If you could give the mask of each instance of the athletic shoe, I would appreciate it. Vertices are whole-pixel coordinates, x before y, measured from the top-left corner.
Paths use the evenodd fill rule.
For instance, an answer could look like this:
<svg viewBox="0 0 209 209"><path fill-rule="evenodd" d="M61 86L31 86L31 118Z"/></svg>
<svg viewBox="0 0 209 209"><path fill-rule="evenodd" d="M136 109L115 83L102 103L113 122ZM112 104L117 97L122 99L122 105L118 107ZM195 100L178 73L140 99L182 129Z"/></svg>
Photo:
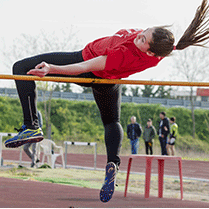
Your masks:
<svg viewBox="0 0 209 209"><path fill-rule="evenodd" d="M27 128L24 124L19 130L17 129L15 130L19 131L18 135L12 138L5 141L5 146L8 148L15 148L23 145L27 143L34 143L39 142L44 139L43 134L43 133L41 128L35 129L37 130L27 129Z"/></svg>
<svg viewBox="0 0 209 209"><path fill-rule="evenodd" d="M106 170L105 181L100 191L100 200L105 203L109 201L112 197L113 193L114 193L115 185L116 176L117 168L115 164L116 163L110 162L109 162L106 167Z"/></svg>

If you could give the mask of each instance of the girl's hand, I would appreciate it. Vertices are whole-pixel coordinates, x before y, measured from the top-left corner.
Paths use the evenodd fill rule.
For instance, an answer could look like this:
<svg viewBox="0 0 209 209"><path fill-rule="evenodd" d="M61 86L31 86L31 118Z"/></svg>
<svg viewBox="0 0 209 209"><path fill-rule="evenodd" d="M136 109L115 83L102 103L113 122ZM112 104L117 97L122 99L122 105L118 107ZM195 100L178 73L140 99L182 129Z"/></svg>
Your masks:
<svg viewBox="0 0 209 209"><path fill-rule="evenodd" d="M50 69L50 65L47 63L45 62L43 62L39 64L35 67L36 68L31 70L26 74L31 75L33 75L41 77L43 77L49 73Z"/></svg>

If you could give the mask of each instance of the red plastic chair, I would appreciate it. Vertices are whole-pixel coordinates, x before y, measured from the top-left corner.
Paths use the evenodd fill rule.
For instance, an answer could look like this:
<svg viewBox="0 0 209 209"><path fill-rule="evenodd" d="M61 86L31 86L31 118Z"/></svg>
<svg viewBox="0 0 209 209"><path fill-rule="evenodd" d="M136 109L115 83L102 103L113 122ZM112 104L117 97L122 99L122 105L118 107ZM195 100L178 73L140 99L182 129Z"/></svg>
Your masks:
<svg viewBox="0 0 209 209"><path fill-rule="evenodd" d="M158 161L158 197L161 198L163 197L163 186L164 168L164 161L167 160L177 160L179 165L180 186L181 198L182 201L183 197L183 186L182 167L182 161L181 157L166 156L148 155L130 155L129 158L127 173L127 174L124 197L126 197L127 196L128 184L131 167L132 161L135 158L145 158L146 162L146 168L145 187L145 198L149 198L150 190L151 169L153 159L159 160Z"/></svg>

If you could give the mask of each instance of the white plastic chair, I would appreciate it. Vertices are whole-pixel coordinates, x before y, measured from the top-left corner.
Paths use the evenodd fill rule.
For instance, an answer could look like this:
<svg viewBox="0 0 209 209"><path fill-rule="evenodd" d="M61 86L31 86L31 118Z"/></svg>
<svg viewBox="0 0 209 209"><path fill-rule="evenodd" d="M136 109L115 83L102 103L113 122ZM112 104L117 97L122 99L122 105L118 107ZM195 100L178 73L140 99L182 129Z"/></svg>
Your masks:
<svg viewBox="0 0 209 209"><path fill-rule="evenodd" d="M39 141L40 146L43 150L42 165L44 162L46 156L47 158L47 162L51 167L53 170L55 167L55 162L57 157L60 156L61 156L62 160L62 164L64 169L64 162L63 147L61 146L57 146L52 140L48 139L45 139L40 142ZM53 149L54 153L52 155L52 147L53 145ZM59 150L59 152L56 152L56 150Z"/></svg>

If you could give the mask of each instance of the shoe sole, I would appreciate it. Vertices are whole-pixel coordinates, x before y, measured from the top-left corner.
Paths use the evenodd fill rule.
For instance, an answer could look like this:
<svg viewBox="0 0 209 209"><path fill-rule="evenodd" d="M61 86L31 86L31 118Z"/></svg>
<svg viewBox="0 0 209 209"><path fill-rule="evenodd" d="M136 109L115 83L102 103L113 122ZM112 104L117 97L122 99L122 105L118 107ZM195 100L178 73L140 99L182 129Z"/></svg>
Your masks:
<svg viewBox="0 0 209 209"><path fill-rule="evenodd" d="M107 184L104 184L100 191L100 200L105 203L109 201L111 199L114 192L115 186L115 179L114 175L117 175L115 174L116 172L116 168L115 164L111 163L106 166L106 175L108 179L109 180ZM110 181L112 178L113 180L110 183Z"/></svg>
<svg viewBox="0 0 209 209"><path fill-rule="evenodd" d="M41 141L45 138L43 136L39 136L37 137L38 136L24 139L19 139L15 141L7 142L9 143L5 144L5 147L10 148L16 148L23 145L27 143L36 143Z"/></svg>

